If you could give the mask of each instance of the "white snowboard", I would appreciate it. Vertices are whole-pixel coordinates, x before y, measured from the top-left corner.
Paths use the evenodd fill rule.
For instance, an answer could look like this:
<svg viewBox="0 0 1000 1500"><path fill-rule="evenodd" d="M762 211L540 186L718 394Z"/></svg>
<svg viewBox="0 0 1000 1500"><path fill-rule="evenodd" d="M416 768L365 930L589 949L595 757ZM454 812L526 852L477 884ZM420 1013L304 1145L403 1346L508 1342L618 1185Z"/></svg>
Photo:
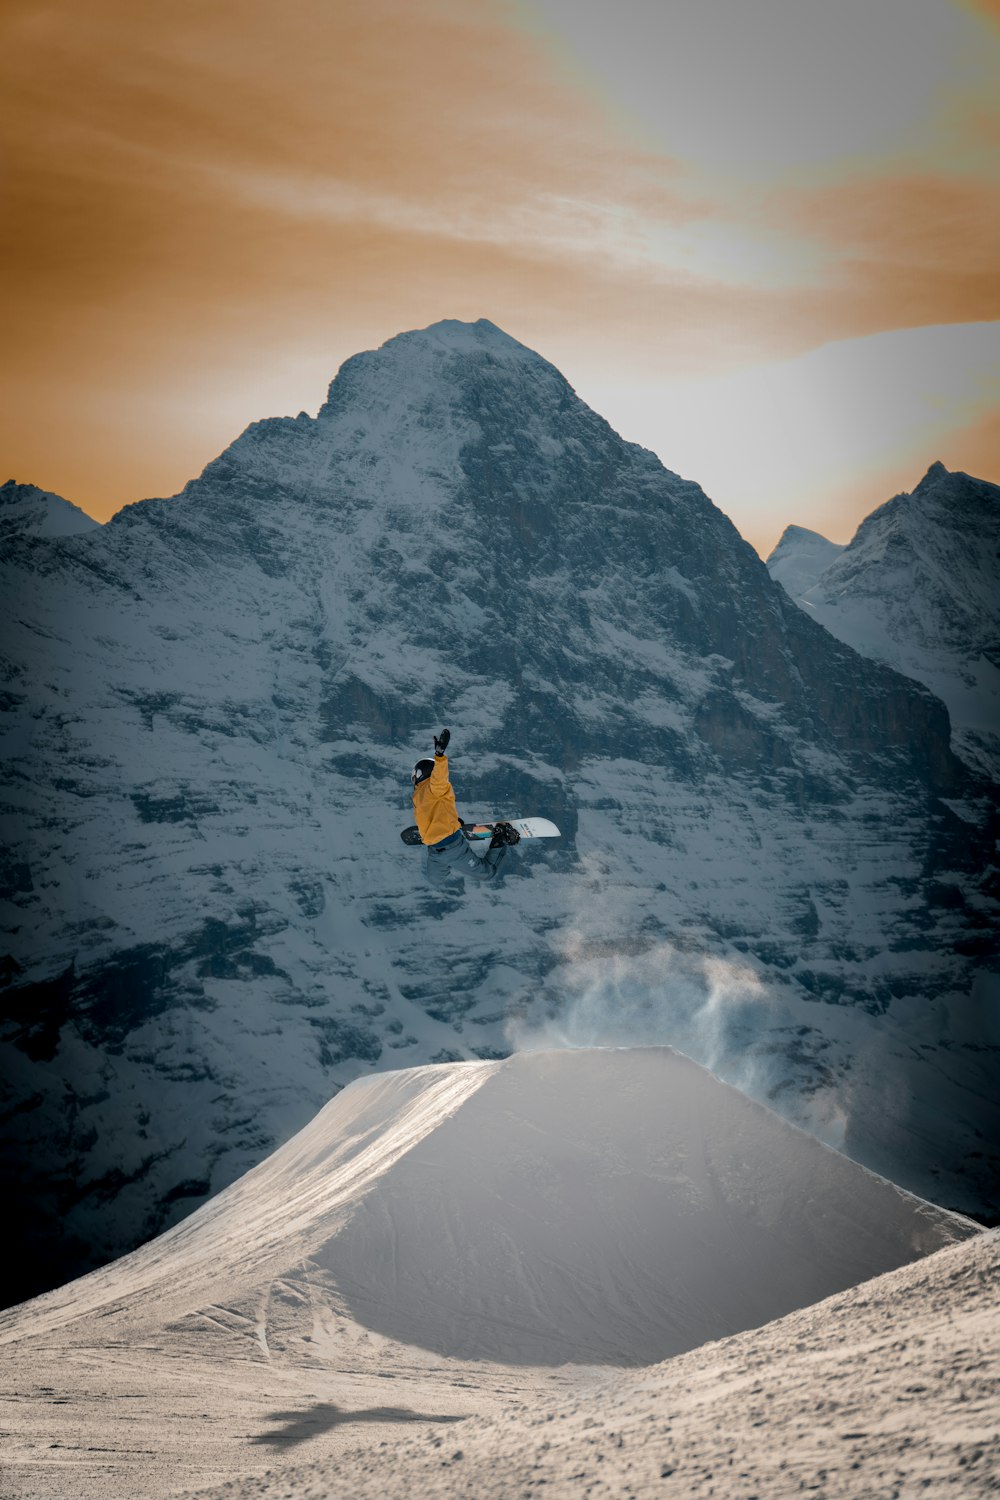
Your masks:
<svg viewBox="0 0 1000 1500"><path fill-rule="evenodd" d="M502 820L517 830L522 839L539 838L551 838L560 836L560 829L548 819L537 817L511 818ZM473 825L465 825L466 836L473 839L490 838L493 832L493 823L478 823Z"/></svg>
<svg viewBox="0 0 1000 1500"><path fill-rule="evenodd" d="M517 830L522 839L545 838L552 838L560 836L560 830L553 822L544 818L531 817L503 819ZM491 839L494 828L494 823L464 824L465 837L471 842ZM419 831L414 825L400 833L405 844L417 845L421 843Z"/></svg>

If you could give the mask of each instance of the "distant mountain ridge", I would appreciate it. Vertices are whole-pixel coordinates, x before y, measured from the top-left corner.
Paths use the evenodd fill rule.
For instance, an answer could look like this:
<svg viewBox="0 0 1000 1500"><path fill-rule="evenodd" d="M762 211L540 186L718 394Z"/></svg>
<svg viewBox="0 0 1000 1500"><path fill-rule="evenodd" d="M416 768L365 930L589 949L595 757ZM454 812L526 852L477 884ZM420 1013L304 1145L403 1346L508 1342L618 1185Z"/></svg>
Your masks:
<svg viewBox="0 0 1000 1500"><path fill-rule="evenodd" d="M795 525L789 525L785 529L778 543L765 561L772 578L783 586L792 598L796 599L815 583L824 571L843 550L843 545L832 542L814 531Z"/></svg>
<svg viewBox="0 0 1000 1500"><path fill-rule="evenodd" d="M977 771L1000 783L1000 487L934 463L912 493L896 495L863 520L850 544L822 568L813 571L822 554L815 544L786 532L782 547L768 559L768 568L810 614L846 644L925 684L949 706L956 750Z"/></svg>
<svg viewBox="0 0 1000 1500"><path fill-rule="evenodd" d="M176 498L136 503L90 534L19 545L4 559L3 837L3 1187L24 1230L15 1289L23 1295L150 1237L289 1138L336 1089L371 1069L506 1054L521 1038L669 1042L907 1186L958 1209L993 1212L1000 1123L993 1103L991 826L980 783L950 752L944 707L921 687L844 646L796 607L701 489L617 435L545 360L483 320L405 334L344 364L319 415L256 422ZM558 847L517 853L502 891L434 892L397 836L409 816L407 770L443 723L453 728L452 769L462 812L550 815L564 831Z"/></svg>
<svg viewBox="0 0 1000 1500"><path fill-rule="evenodd" d="M56 494L10 480L0 486L0 543L21 537L49 538L82 534L98 528L99 524L77 507Z"/></svg>

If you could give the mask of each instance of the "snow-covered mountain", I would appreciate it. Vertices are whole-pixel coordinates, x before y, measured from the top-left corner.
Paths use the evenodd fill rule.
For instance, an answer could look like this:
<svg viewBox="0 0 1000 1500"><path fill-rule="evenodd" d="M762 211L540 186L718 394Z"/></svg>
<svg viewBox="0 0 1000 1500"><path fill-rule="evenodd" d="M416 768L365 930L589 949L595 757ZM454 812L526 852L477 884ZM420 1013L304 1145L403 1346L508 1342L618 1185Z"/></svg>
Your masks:
<svg viewBox="0 0 1000 1500"><path fill-rule="evenodd" d="M49 538L75 535L94 530L99 524L77 507L56 494L10 480L0 486L0 544L19 537Z"/></svg>
<svg viewBox="0 0 1000 1500"><path fill-rule="evenodd" d="M223 1484L225 1494L370 1494L373 1459L391 1492L430 1493L420 1457L429 1440L470 1455L441 1494L524 1494L526 1485L493 1478L498 1457L532 1444L534 1423L579 1421L599 1440L609 1412L658 1434L677 1418L676 1393L693 1391L685 1351L700 1350L701 1380L714 1387L740 1373L725 1405L745 1447L740 1480L776 1464L774 1436L740 1406L740 1387L777 1403L784 1457L809 1462L787 1409L807 1405L813 1454L819 1425L841 1449L850 1440L854 1495L868 1494L887 1453L868 1428L876 1412L891 1421L894 1478L934 1473L925 1434L931 1416L962 1414L946 1431L951 1461L971 1458L989 1425L990 1333L999 1319L987 1286L997 1247L970 1222L914 1198L822 1145L668 1048L553 1051L404 1070L356 1080L286 1145L172 1231L87 1277L0 1316L0 1396L6 1397L5 1466L8 1487L39 1497L66 1493L68 1466L77 1500L118 1492L142 1498ZM718 1424L716 1413L670 1434L672 1469L692 1464ZM663 1494L637 1485L632 1434L624 1460L605 1452L604 1494ZM341 1458L339 1476L288 1472L298 1459ZM473 1458L465 1437L488 1447L487 1425L508 1438ZM913 1269L890 1289L871 1280ZM390 1442L405 1464L384 1463Z"/></svg>
<svg viewBox="0 0 1000 1500"><path fill-rule="evenodd" d="M844 549L842 544L834 543L816 532L796 525L789 525L785 529L778 543L766 560L766 565L773 579L782 585L792 598L796 599L814 585L824 571Z"/></svg>
<svg viewBox="0 0 1000 1500"><path fill-rule="evenodd" d="M979 772L1000 783L1000 487L934 463L912 493L895 496L865 519L847 548L812 573L822 554L814 542L786 534L768 561L770 571L812 616L848 645L927 685L948 707L953 729L953 748Z"/></svg>
<svg viewBox="0 0 1000 1500"><path fill-rule="evenodd" d="M3 1183L23 1232L21 1296L148 1238L248 1169L360 1073L433 1060L494 1057L535 1042L668 1041L903 1184L959 1209L995 1208L998 1142L991 833L980 788L949 750L947 713L926 690L848 649L797 608L702 490L617 436L546 361L483 321L438 324L346 362L318 415L257 422L176 498L139 502L84 536L15 541L4 557L4 870ZM465 815L532 813L553 817L565 832L557 847L514 851L502 890L431 891L397 832L410 819L408 769L443 723L453 728L452 774Z"/></svg>

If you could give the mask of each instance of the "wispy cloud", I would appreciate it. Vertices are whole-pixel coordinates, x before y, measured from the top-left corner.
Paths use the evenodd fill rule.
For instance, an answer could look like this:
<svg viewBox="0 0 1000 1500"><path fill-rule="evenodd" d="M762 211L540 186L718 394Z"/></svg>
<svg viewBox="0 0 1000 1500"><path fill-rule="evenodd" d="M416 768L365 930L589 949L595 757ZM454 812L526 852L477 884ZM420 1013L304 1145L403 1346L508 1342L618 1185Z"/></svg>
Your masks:
<svg viewBox="0 0 1000 1500"><path fill-rule="evenodd" d="M0 431L10 468L106 515L126 498L177 488L246 421L276 410L314 409L341 359L398 331L446 316L489 316L560 364L583 392L616 382L644 388L631 411L637 416L671 379L701 380L889 330L1000 318L995 261L1000 199L994 178L1000 118L988 81L1000 43L990 6L924 0L804 7L792 0L751 7L724 0L656 7L628 0L615 13L595 0L372 0L363 7L297 0L277 10L266 0L192 0L138 9L127 1L11 0L0 17L0 124L9 165L0 230L8 368ZM684 460L634 421L622 423L677 468ZM978 423L980 451L992 453L980 406L956 415L957 427ZM720 384L718 429L740 431Z"/></svg>

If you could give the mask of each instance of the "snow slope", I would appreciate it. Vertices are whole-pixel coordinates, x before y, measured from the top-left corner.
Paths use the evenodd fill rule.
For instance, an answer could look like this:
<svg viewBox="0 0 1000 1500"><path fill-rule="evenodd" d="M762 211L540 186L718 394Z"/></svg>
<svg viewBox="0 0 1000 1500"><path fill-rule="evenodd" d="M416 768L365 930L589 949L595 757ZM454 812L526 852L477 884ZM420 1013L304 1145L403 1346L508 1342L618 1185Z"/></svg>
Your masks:
<svg viewBox="0 0 1000 1500"><path fill-rule="evenodd" d="M763 1323L975 1235L976 1225L911 1196L827 1148L668 1048L525 1053L503 1061L447 1064L355 1081L281 1150L175 1228L119 1262L0 1316L4 1388L21 1394L10 1418L8 1473L23 1483L22 1496L58 1494L69 1461L80 1500L110 1485L137 1498L169 1489L162 1464L183 1447L188 1484L215 1468L234 1474L262 1467L267 1454L246 1439L278 1399L354 1404L381 1377L397 1400L411 1389L445 1415L498 1412L515 1394L536 1401L593 1387L597 1365L644 1365ZM199 1423L172 1421L179 1390L197 1389ZM30 1436L39 1420L47 1426L49 1445L33 1452ZM135 1401L124 1432L118 1403L131 1387ZM399 1407L371 1418L377 1425L406 1420ZM79 1441L82 1404L89 1398L85 1444Z"/></svg>
<svg viewBox="0 0 1000 1500"><path fill-rule="evenodd" d="M360 1428L342 1444L334 1442L335 1425L365 1415L318 1401L276 1415L268 1469L188 1492L205 1500L325 1500L344 1494L360 1500L503 1500L542 1493L556 1500L707 1500L714 1496L778 1500L808 1492L834 1500L895 1500L922 1495L994 1496L1000 1483L1000 1436L995 1415L1000 1371L1000 1306L995 1293L1000 1266L1000 1231L993 1231L750 1332L584 1391L530 1393L450 1428L428 1418L411 1426L403 1419L364 1442Z"/></svg>
<svg viewBox="0 0 1000 1500"><path fill-rule="evenodd" d="M792 599L797 599L816 583L823 572L844 549L844 545L832 542L816 532L796 525L789 525L785 529L778 543L766 560L766 565L773 579L782 585Z"/></svg>
<svg viewBox="0 0 1000 1500"><path fill-rule="evenodd" d="M140 502L84 536L20 539L1 559L0 876L0 1192L12 1210L13 1298L49 1287L155 1236L291 1138L339 1088L365 1073L432 1061L494 1059L516 1046L576 1041L670 1043L905 1186L957 1208L996 1212L1000 1175L993 835L969 774L949 751L947 714L928 691L848 649L799 610L703 492L615 434L540 356L483 321L408 333L343 365L318 416L256 422L176 498ZM444 722L452 727L452 773L465 815L548 815L564 832L551 846L513 851L502 891L430 890L397 833L410 818L408 769Z"/></svg>
<svg viewBox="0 0 1000 1500"><path fill-rule="evenodd" d="M769 558L768 567L805 609L843 642L923 683L948 706L955 748L976 771L1000 782L1000 493L1000 487L935 463L911 493L898 495L865 518L848 547L810 581L808 560Z"/></svg>

